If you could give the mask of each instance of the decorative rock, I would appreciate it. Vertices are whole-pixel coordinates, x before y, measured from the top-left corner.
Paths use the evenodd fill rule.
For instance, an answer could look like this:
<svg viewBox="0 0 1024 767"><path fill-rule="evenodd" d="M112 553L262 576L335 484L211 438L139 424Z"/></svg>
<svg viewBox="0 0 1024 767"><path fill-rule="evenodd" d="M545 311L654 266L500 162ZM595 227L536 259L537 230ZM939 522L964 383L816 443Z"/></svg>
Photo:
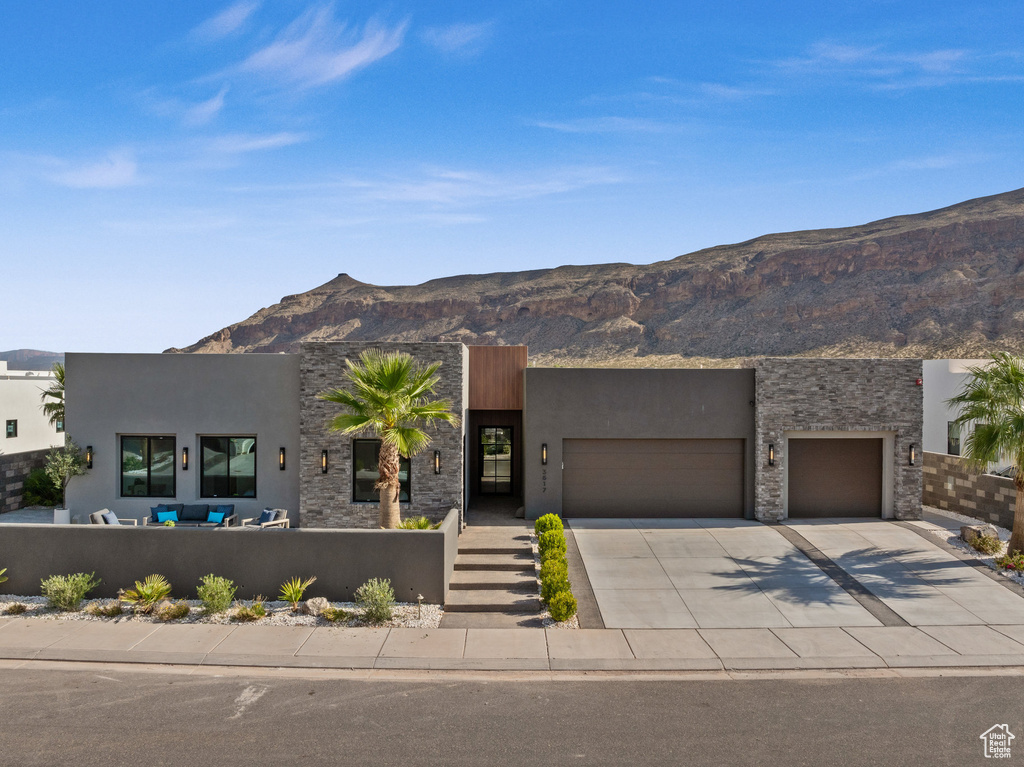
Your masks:
<svg viewBox="0 0 1024 767"><path fill-rule="evenodd" d="M301 612L307 615L318 616L326 609L330 606L330 602L326 599L322 597L314 597L305 601L301 608Z"/></svg>
<svg viewBox="0 0 1024 767"><path fill-rule="evenodd" d="M969 545L975 537L984 536L999 538L998 531L993 525L987 524L980 524L976 525L963 525L960 529L960 538Z"/></svg>

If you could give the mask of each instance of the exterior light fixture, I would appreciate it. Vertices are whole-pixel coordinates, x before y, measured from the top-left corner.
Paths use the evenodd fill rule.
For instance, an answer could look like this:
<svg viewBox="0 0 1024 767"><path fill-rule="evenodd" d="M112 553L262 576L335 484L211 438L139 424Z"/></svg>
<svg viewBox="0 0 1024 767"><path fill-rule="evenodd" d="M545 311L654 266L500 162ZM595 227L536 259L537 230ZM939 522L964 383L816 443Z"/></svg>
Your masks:
<svg viewBox="0 0 1024 767"><path fill-rule="evenodd" d="M541 458L542 465L547 465L548 459L548 448L547 443L542 443Z"/></svg>
<svg viewBox="0 0 1024 767"><path fill-rule="evenodd" d="M286 451L285 447L279 447L279 469L283 471L286 467Z"/></svg>
<svg viewBox="0 0 1024 767"><path fill-rule="evenodd" d="M182 470L187 471L189 467L189 451L188 447L183 447L182 450L181 460Z"/></svg>
<svg viewBox="0 0 1024 767"><path fill-rule="evenodd" d="M438 476L441 472L441 454L439 450L434 450L434 474Z"/></svg>
<svg viewBox="0 0 1024 767"><path fill-rule="evenodd" d="M328 473L328 450L325 449L321 451L321 472L324 474Z"/></svg>
<svg viewBox="0 0 1024 767"><path fill-rule="evenodd" d="M773 443L769 443L768 448L768 466L775 466L775 448Z"/></svg>
<svg viewBox="0 0 1024 767"><path fill-rule="evenodd" d="M93 466L93 448L91 445L86 447L86 467L92 470Z"/></svg>
<svg viewBox="0 0 1024 767"><path fill-rule="evenodd" d="M914 467L916 458L916 447L914 443L909 444L909 465Z"/></svg>

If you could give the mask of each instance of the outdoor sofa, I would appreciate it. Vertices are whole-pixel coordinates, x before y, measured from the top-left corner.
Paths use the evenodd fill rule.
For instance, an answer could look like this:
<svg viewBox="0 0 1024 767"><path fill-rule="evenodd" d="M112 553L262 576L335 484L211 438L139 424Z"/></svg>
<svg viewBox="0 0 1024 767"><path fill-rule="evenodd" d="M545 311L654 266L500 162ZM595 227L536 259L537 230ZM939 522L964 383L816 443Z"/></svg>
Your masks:
<svg viewBox="0 0 1024 767"><path fill-rule="evenodd" d="M173 521L176 526L199 527L227 527L238 523L238 518L234 511L234 504L176 504L160 504L151 508L151 515L143 519L143 526L162 526L166 520Z"/></svg>

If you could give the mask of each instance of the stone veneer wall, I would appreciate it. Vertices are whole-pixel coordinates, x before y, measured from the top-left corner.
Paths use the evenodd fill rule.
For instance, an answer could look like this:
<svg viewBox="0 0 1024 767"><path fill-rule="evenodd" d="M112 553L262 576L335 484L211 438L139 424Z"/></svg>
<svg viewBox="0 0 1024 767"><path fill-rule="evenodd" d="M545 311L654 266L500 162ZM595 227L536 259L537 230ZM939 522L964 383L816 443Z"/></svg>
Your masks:
<svg viewBox="0 0 1024 767"><path fill-rule="evenodd" d="M22 508L24 482L33 470L45 467L49 449L44 449L33 451L0 455L0 477L2 481L0 488L0 513L16 510Z"/></svg>
<svg viewBox="0 0 1024 767"><path fill-rule="evenodd" d="M922 377L922 361L918 359L843 359L765 358L755 362L755 514L761 521L775 521L784 518L785 433L793 431L866 431L895 432L893 505L896 519L916 519L920 517L922 490L922 459L910 467L907 459L910 443L917 446L918 455L922 456L923 387L915 382ZM775 466L768 466L768 443L775 444Z"/></svg>
<svg viewBox="0 0 1024 767"><path fill-rule="evenodd" d="M400 508L403 518L423 515L439 523L452 508L460 509L460 519L464 514L463 455L468 364L467 348L460 343L309 343L300 345L300 485L299 518L301 527L338 528L377 528L379 519L378 503L353 503L352 442L364 436L345 436L328 430L328 422L340 412L340 406L317 398L318 393L343 385L347 359L356 360L362 351L373 347L410 353L419 363L441 362L440 379L435 396L449 400L462 421L458 428L443 423L428 429L433 441L425 450L411 459L411 501ZM442 473L435 476L433 468L433 450L441 450ZM328 473L321 472L321 452L329 449Z"/></svg>
<svg viewBox="0 0 1024 767"><path fill-rule="evenodd" d="M924 454L923 474L924 478L923 501L925 505L948 510L1012 529L1015 510L1016 491L1012 479L988 474L979 474L968 470L959 456L928 452Z"/></svg>

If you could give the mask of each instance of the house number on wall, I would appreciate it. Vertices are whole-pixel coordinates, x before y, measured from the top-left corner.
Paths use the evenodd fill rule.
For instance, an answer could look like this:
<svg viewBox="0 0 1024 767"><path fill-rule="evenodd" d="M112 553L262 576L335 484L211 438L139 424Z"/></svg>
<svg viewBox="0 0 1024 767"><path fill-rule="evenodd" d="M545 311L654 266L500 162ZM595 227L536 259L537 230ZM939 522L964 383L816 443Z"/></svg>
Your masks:
<svg viewBox="0 0 1024 767"><path fill-rule="evenodd" d="M542 471L542 493L546 493L547 477L547 470L545 467Z"/></svg>

